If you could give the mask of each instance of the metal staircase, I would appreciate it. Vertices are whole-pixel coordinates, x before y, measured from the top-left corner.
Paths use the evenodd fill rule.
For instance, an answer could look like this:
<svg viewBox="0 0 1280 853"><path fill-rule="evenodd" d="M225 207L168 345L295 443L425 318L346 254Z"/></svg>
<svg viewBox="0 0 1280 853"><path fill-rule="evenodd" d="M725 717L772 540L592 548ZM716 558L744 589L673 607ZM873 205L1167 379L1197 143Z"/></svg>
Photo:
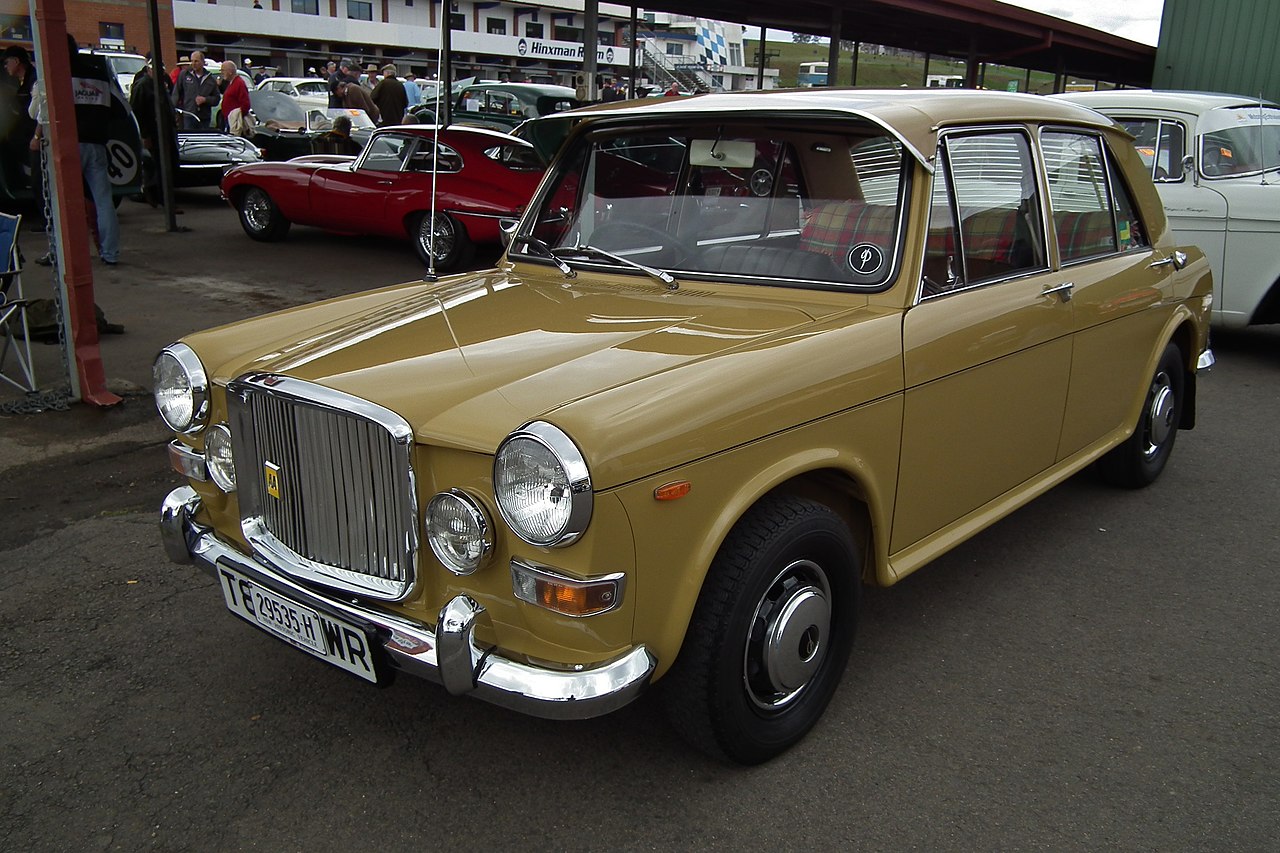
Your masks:
<svg viewBox="0 0 1280 853"><path fill-rule="evenodd" d="M651 82L655 86L666 89L674 82L683 90L697 93L710 92L709 76L703 66L673 63L669 57L651 47L649 39L643 39L639 42L642 47L640 66L642 72Z"/></svg>

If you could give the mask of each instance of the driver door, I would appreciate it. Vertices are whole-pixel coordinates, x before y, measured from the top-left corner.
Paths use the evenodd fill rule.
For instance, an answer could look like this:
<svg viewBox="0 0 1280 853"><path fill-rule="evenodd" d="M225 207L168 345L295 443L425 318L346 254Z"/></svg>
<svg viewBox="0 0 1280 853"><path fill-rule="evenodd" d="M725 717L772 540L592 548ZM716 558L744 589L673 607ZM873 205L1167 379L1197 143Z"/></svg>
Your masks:
<svg viewBox="0 0 1280 853"><path fill-rule="evenodd" d="M404 230L398 224L391 229L385 221L388 197L397 191L406 179L405 166L416 144L416 138L407 134L385 133L373 137L360 158L350 165L345 164L318 169L312 179L311 204L316 214L317 224L335 231L398 234Z"/></svg>

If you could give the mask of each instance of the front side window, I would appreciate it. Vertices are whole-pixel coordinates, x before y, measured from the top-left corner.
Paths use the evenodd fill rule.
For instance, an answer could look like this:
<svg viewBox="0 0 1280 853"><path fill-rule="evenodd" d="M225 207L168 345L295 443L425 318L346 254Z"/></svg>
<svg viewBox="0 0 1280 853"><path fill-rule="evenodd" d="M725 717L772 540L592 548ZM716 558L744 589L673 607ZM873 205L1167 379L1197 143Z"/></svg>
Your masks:
<svg viewBox="0 0 1280 853"><path fill-rule="evenodd" d="M934 180L924 268L924 295L929 296L989 281L995 281L1047 269L1047 255L1035 169L1027 136L1016 131L948 135L940 144Z"/></svg>
<svg viewBox="0 0 1280 853"><path fill-rule="evenodd" d="M413 138L394 134L384 134L371 138L360 165L361 170L384 172L400 172L413 146Z"/></svg>
<svg viewBox="0 0 1280 853"><path fill-rule="evenodd" d="M1178 182L1184 179L1182 162L1186 152L1185 143L1185 127L1180 122L1146 117L1148 118L1122 118L1118 120L1135 139L1134 146L1144 163L1149 168L1154 182Z"/></svg>
<svg viewBox="0 0 1280 853"><path fill-rule="evenodd" d="M524 35L528 38L535 38L539 39L543 38L545 29L543 23L533 22L526 22Z"/></svg>
<svg viewBox="0 0 1280 853"><path fill-rule="evenodd" d="M372 21L372 3L361 0L348 0L347 5L347 18L357 20Z"/></svg>
<svg viewBox="0 0 1280 853"><path fill-rule="evenodd" d="M300 14L319 15L319 0L291 0L291 8L292 12Z"/></svg>
<svg viewBox="0 0 1280 853"><path fill-rule="evenodd" d="M648 128L596 133L581 139L562 163L541 197L530 235L570 262L607 263L588 250L599 249L642 264L683 273L880 288L888 283L897 267L908 164L899 143L880 128L859 123L826 130L803 124L771 122L769 128L738 122L697 127ZM530 247L525 254L536 258L539 252Z"/></svg>
<svg viewBox="0 0 1280 853"><path fill-rule="evenodd" d="M506 35L506 20L498 18L486 18L486 28L488 34L502 35Z"/></svg>

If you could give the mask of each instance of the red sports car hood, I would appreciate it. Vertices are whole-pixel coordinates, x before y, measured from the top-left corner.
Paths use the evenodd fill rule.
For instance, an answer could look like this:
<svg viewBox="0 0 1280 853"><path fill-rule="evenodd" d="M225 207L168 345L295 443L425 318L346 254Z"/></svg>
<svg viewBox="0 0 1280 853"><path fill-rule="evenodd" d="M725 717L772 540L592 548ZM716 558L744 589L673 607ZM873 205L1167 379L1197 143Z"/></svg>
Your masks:
<svg viewBox="0 0 1280 853"><path fill-rule="evenodd" d="M847 306L791 289L785 303L769 288L740 288L732 294L698 289L695 282L672 292L646 279L627 276L571 280L496 272L455 277L438 285L406 285L296 309L191 336L188 341L204 358L216 381L223 383L247 371L277 372L325 385L375 402L400 413L414 426L420 440L492 453L510 431L525 422L611 389L754 344ZM246 339L258 345L251 353L243 350Z"/></svg>

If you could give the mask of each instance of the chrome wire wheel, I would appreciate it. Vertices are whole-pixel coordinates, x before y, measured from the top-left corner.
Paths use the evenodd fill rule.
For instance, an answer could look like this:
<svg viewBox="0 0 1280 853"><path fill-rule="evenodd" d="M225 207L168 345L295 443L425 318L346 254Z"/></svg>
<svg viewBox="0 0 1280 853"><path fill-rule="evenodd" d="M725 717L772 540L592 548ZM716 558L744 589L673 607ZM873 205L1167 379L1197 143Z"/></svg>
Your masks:
<svg viewBox="0 0 1280 853"><path fill-rule="evenodd" d="M1154 376L1144 420L1144 441L1142 451L1144 459L1151 460L1158 455L1176 428L1177 398L1172 379L1167 371L1161 370Z"/></svg>
<svg viewBox="0 0 1280 853"><path fill-rule="evenodd" d="M784 709L803 693L821 667L828 649L832 610L830 584L824 570L811 560L803 559L789 564L779 572L757 604L750 624L743 655L743 680L749 698L756 707L766 712Z"/></svg>
<svg viewBox="0 0 1280 853"><path fill-rule="evenodd" d="M256 232L263 233L269 230L273 222L274 206L268 195L262 189L252 188L245 195L242 204L242 213L246 226Z"/></svg>
<svg viewBox="0 0 1280 853"><path fill-rule="evenodd" d="M438 214L432 215L428 214L422 217L417 236L420 254L425 257L430 254L439 263L451 257L458 239L453 221L446 215Z"/></svg>

